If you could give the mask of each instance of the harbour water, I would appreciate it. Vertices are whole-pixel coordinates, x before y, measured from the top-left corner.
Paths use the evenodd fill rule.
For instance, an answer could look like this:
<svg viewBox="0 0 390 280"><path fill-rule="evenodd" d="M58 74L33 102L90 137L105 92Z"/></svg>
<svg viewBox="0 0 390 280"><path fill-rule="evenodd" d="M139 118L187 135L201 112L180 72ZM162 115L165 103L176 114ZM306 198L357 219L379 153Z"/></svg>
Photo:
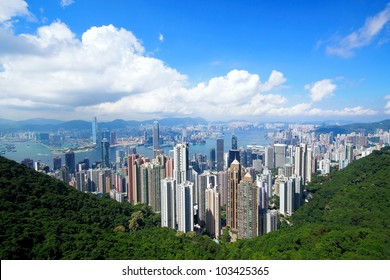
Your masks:
<svg viewBox="0 0 390 280"><path fill-rule="evenodd" d="M14 145L14 150L2 155L19 163L23 160L27 158L34 160L34 162L38 161L49 166L51 168L53 168L53 158L59 156L62 160L62 164L66 163L64 154L55 154L47 147L39 143L33 141L19 142L13 142L1 141L0 144L4 146L8 144ZM243 131L237 131L234 133L238 139L238 147L245 147L252 144L264 146L268 145L271 140L267 139L266 136L268 131L262 130L247 130ZM191 145L189 148L190 158L192 158L194 154L206 154L209 159L210 149L217 147L216 146L216 138L205 138L205 144ZM99 148L89 151L75 153L76 164L86 158L92 163L97 161L101 161L101 153ZM153 157L153 151L149 147L141 146L137 146L135 151L139 154L151 158ZM231 147L231 141L232 133L225 133L222 137L224 140L224 151L227 152ZM114 162L117 149L126 151L126 147L120 146L110 148L110 160ZM172 147L165 147L163 150L165 154L168 154Z"/></svg>

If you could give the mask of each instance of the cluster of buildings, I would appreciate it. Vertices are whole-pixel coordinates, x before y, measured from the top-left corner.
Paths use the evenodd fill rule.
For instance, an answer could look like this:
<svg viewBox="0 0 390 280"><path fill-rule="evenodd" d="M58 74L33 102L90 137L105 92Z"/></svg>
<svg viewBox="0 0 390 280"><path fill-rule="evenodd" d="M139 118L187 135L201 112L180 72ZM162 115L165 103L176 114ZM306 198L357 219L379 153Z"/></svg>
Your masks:
<svg viewBox="0 0 390 280"><path fill-rule="evenodd" d="M167 156L160 149L160 139L159 122L154 122L152 128L154 157L151 159L138 154L134 148L130 148L125 151L117 149L115 162L110 162L110 141L104 138L98 141L96 119L92 127L92 140L100 146L101 162L90 165L88 159L76 164L74 152L70 151L65 154L65 164L61 166L61 158L56 157L53 161L55 171L52 175L83 192L106 193L118 201L136 204L142 203L150 205L154 211L161 213L161 226L175 229L182 232L195 231L206 231L209 235L218 239L224 227L228 227L232 239L250 238L265 234L277 229L280 218L292 215L305 201L305 187L311 180L314 173L326 175L334 168L344 168L351 162L367 155L384 144L389 144L389 133L382 131L380 136L366 135L362 132L347 135L315 134L309 126L291 126L288 130L275 132L272 136L274 144L267 146L258 146L238 147L238 139L234 134L231 139L231 149L224 151L224 138L216 139L216 146L210 150L209 159L205 154L195 155L190 160L189 155L190 145L184 140L177 143ZM221 218L226 210L226 220ZM32 163L24 162L27 166Z"/></svg>

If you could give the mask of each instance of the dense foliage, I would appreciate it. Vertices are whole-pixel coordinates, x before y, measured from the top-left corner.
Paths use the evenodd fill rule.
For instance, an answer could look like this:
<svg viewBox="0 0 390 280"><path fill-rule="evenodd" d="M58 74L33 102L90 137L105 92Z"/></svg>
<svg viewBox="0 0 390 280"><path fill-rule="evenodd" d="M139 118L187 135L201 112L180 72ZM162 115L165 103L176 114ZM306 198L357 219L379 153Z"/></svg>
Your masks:
<svg viewBox="0 0 390 280"><path fill-rule="evenodd" d="M313 198L298 210L291 219L292 225L261 237L229 243L229 238L226 231L218 244L206 236L197 236L192 232L185 234L169 229L159 227L160 221L159 215L154 213L145 205L133 205L79 192L46 175L38 173L24 166L0 157L0 259L7 259L390 259L390 181L388 177L390 173L390 149L386 148L360 160L354 162L346 168L327 177L319 177L307 187L313 194Z"/></svg>

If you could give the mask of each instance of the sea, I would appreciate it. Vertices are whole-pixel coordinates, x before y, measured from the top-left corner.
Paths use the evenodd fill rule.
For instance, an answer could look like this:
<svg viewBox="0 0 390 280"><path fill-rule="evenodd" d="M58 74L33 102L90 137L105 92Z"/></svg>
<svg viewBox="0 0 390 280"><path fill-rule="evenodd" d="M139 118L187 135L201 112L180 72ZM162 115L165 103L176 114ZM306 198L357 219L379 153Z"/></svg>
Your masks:
<svg viewBox="0 0 390 280"><path fill-rule="evenodd" d="M19 163L27 158L31 159L35 162L39 161L40 162L47 165L52 169L53 167L53 158L58 157L62 158L62 164L65 164L65 155L63 154L54 153L46 146L34 141L16 142L18 141L0 141L0 145L3 147L10 143L15 147L10 151L7 150L2 156L15 161ZM238 142L238 147L247 147L247 145L251 145L266 146L272 142L267 136L268 130L239 130L234 132L225 132L220 138L224 138L224 152L227 152L231 147L231 138L233 134L237 136ZM206 138L204 144L189 145L189 154L191 160L194 154L205 154L209 158L211 149L216 147L216 138ZM101 152L99 148L84 152L76 152L75 155L76 163L83 161L87 157L90 163L101 161ZM136 149L136 153L149 158L153 158L153 151L151 147L137 146ZM127 147L123 146L110 147L110 160L115 163L116 151L122 151L127 152ZM173 147L165 147L162 149L167 156Z"/></svg>

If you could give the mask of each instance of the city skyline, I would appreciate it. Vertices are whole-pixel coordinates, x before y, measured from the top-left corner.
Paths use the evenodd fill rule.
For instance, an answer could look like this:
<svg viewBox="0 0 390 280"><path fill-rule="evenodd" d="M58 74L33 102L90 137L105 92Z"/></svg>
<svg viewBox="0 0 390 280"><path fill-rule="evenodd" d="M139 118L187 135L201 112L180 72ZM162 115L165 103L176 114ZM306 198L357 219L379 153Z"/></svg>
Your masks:
<svg viewBox="0 0 390 280"><path fill-rule="evenodd" d="M210 121L238 119L265 121L291 120L296 121L339 119L354 121L378 121L390 117L390 87L387 76L390 63L389 25L390 15L390 1L346 1L330 4L325 1L290 3L283 1L208 2L182 3L175 1L117 1L113 3L97 3L90 1L41 1L5 0L0 3L0 106L2 118L20 120L43 117L65 120L76 119L91 120L95 115L99 120L126 119L143 120L170 117L201 117Z"/></svg>

